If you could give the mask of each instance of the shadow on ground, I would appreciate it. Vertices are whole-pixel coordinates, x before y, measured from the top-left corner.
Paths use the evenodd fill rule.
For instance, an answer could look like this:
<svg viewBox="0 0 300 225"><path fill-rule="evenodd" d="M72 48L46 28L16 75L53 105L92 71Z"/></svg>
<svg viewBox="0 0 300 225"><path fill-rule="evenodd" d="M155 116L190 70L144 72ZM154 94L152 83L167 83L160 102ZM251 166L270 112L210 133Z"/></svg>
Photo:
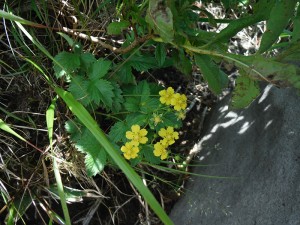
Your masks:
<svg viewBox="0 0 300 225"><path fill-rule="evenodd" d="M210 165L196 167L194 173L230 177L226 179L211 179L192 176L188 184L186 193L175 206L170 215L176 225L194 225L198 224L209 225L293 225L300 224L300 104L300 96L292 89L278 89L270 85L265 87L261 96L246 109L242 110L228 110L228 97L215 107L206 122L206 129L203 137L194 149L199 151L197 158L198 165Z"/></svg>

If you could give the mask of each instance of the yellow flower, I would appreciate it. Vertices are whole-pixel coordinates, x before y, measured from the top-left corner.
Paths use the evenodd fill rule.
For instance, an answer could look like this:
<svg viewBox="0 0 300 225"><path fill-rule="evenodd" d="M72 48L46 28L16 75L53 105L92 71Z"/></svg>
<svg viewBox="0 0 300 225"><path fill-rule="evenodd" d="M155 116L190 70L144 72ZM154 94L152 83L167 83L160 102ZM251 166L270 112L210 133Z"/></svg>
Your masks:
<svg viewBox="0 0 300 225"><path fill-rule="evenodd" d="M177 116L177 120L184 120L186 116L185 111L180 111L176 114Z"/></svg>
<svg viewBox="0 0 300 225"><path fill-rule="evenodd" d="M133 159L137 157L138 156L139 148L131 142L126 142L125 145L124 144L121 148L122 153L123 152L125 158L129 160L129 159Z"/></svg>
<svg viewBox="0 0 300 225"><path fill-rule="evenodd" d="M165 145L165 143L161 141L159 143L158 141L155 145L154 143L154 152L153 150L154 155L161 158L161 160L163 160L167 158L168 154L168 153L166 149L167 145Z"/></svg>
<svg viewBox="0 0 300 225"><path fill-rule="evenodd" d="M140 144L145 144L148 140L148 138L146 136L148 132L146 129L140 129L140 126L138 125L134 125L131 127L131 131L127 131L126 134L126 138L131 140L132 143L136 146L138 146Z"/></svg>
<svg viewBox="0 0 300 225"><path fill-rule="evenodd" d="M168 129L162 128L160 129L158 133L160 137L162 137L164 141L165 141L167 145L172 145L175 141L176 140L180 137L179 136L178 132L174 131L174 128L169 126L169 127L166 128Z"/></svg>
<svg viewBox="0 0 300 225"><path fill-rule="evenodd" d="M171 100L174 94L174 89L171 87L169 87L165 90L161 90L159 93L159 94L161 97L160 96L160 101L162 104L171 105Z"/></svg>
<svg viewBox="0 0 300 225"><path fill-rule="evenodd" d="M187 105L187 97L183 94L175 93L177 94L174 94L171 100L171 105L173 105L175 110L178 111L186 109Z"/></svg>
<svg viewBox="0 0 300 225"><path fill-rule="evenodd" d="M159 123L162 122L162 118L161 120L162 114L159 114L153 113L153 116L151 120L153 121L155 126Z"/></svg>

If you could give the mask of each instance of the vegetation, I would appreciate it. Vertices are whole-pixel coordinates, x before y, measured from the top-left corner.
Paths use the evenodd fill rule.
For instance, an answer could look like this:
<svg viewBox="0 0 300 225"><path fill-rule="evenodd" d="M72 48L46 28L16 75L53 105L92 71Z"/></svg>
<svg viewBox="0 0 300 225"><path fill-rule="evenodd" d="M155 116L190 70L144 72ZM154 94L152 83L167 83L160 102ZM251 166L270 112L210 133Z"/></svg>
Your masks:
<svg viewBox="0 0 300 225"><path fill-rule="evenodd" d="M0 185L3 205L0 209L1 215L7 224L23 224L35 222L42 224L69 224L81 221L85 224L93 223L114 224L128 224L137 222L143 224L173 224L166 212L164 196L162 190L168 188L176 195L179 191L183 181L182 175L190 174L186 171L188 154L173 149L178 143L184 126L183 122L195 98L185 89L181 90L174 86L178 79L189 80L194 79L192 74L201 72L200 80L207 83L212 96L219 96L229 86L229 77L224 67L234 68L238 73L232 97L232 108L246 108L260 93L259 82L264 81L280 87L292 86L300 90L299 65L299 47L300 31L298 1L261 0L257 1L243 0L204 1L182 0L174 1L166 0L120 1L97 0L63 1L57 0L43 1L2 1L0 13L2 20L1 59L0 109L1 147L1 174ZM231 42L240 31L266 23L266 29L259 34L257 47L248 54L237 54L230 51ZM89 198L94 198L93 206L79 215L73 214L71 202L79 202ZM222 7L224 18L219 18L207 9L215 6ZM163 70L171 71L173 67L180 76L160 76ZM137 212L124 211L125 216L120 212L126 204L133 204ZM36 219L26 215L35 209L40 217ZM106 215L97 217L97 209ZM208 28L202 29L204 23ZM120 171L126 175L127 181Z"/></svg>

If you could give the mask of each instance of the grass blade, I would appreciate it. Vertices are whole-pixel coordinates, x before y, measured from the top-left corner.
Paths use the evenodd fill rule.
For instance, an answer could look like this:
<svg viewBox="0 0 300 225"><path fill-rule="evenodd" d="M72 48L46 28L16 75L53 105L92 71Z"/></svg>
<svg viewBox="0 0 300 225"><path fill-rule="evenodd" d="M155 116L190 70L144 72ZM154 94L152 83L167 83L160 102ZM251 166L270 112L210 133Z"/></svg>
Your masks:
<svg viewBox="0 0 300 225"><path fill-rule="evenodd" d="M57 184L58 190L59 195L63 211L64 217L65 217L66 225L71 225L71 222L68 209L66 202L66 199L63 186L62 181L59 170L57 162L55 157L53 157L53 168ZM53 132L54 118L54 114L56 99L58 98L54 98L52 102L47 111L46 112L46 121L48 130L48 134L50 143L51 150L53 151L52 140L53 142Z"/></svg>

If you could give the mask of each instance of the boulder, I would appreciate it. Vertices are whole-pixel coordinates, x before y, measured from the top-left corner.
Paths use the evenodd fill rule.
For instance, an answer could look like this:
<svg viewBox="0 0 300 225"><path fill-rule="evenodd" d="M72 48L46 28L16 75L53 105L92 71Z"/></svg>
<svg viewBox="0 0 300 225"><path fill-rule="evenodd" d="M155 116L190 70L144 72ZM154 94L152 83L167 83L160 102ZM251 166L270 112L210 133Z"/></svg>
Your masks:
<svg viewBox="0 0 300 225"><path fill-rule="evenodd" d="M206 120L202 138L195 146L193 150L198 151L196 159L197 165L193 172L200 176L190 176L184 195L174 207L169 215L176 225L300 225L300 98L295 89L281 89L268 85L264 89L260 97L255 100L248 108L241 110L231 110L228 106L229 97L221 101L211 112ZM216 176L213 178L201 177L201 175Z"/></svg>

